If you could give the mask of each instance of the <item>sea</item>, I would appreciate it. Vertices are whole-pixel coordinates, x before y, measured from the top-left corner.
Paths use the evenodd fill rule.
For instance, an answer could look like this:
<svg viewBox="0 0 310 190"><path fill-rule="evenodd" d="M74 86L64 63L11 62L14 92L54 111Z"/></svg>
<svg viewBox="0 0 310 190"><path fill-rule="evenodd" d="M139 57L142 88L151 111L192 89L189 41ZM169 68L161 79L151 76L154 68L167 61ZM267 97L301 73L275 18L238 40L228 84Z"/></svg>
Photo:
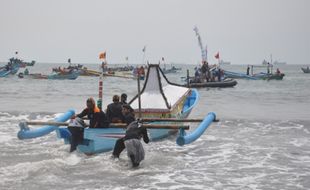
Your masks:
<svg viewBox="0 0 310 190"><path fill-rule="evenodd" d="M137 169L132 168L124 151L119 159L111 159L111 152L91 156L87 156L80 152L69 153L69 146L57 137L55 132L39 138L24 140L18 140L19 122L27 120L49 121L70 109L74 109L78 113L85 108L87 98L91 97L98 98L98 77L79 77L75 80L46 80L20 79L15 76L0 79L0 190L6 190L27 189L31 190L72 189L117 189L121 190L132 189L168 189L183 190L190 189L231 190L236 189L310 190L310 74L304 74L301 69L302 65L280 65L279 69L285 74L284 80L248 80L238 79L238 84L231 88L206 88L198 89L200 99L188 118L203 118L210 112L214 112L219 122L212 123L197 141L181 147L176 144L176 136L171 136L162 140L143 144L146 154L145 158ZM103 80L103 107L112 102L112 95L126 93L129 100L137 94L137 80L109 77ZM183 69L177 74L167 74L167 78L173 82L184 83L182 79L186 74L187 68L192 76L197 65L175 65ZM59 64L36 63L35 67L28 67L30 73L50 73L53 67L64 66ZM246 72L247 65L225 65L224 69L239 72ZM98 69L98 65L94 64L83 65L93 69ZM191 123L190 133L199 124ZM30 126L34 128L39 126Z"/></svg>

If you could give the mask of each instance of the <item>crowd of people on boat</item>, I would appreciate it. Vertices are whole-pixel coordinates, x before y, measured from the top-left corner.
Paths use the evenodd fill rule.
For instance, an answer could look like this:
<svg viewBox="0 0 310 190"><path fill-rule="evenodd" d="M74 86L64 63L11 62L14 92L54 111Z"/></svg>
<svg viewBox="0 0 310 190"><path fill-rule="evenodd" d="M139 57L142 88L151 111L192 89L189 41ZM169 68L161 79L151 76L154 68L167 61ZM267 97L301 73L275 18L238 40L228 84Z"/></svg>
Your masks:
<svg viewBox="0 0 310 190"><path fill-rule="evenodd" d="M148 144L149 140L147 133L147 129L139 126L139 124L135 117L134 113L134 109L127 103L127 94L124 93L120 95L114 95L112 99L113 102L107 105L105 112L100 108L98 108L93 98L88 98L86 102L86 108L80 113L74 116L71 120L68 128L71 133L70 148L70 153L76 150L77 146L83 142L84 129L86 126L83 120L85 116L89 121L89 128L106 128L110 126L110 124L117 123L124 123L127 125L126 129L125 136L121 138L116 141L112 155L113 158L119 158L122 151L126 148L127 150L127 154L130 159L132 163L133 167L137 167L144 158L144 150L140 139L143 138L144 142Z"/></svg>
<svg viewBox="0 0 310 190"><path fill-rule="evenodd" d="M56 67L52 69L53 72L65 75L66 74L70 74L74 72L78 72L79 69L83 67L78 66L80 65L76 66L71 66L71 65L66 68L67 67Z"/></svg>
<svg viewBox="0 0 310 190"><path fill-rule="evenodd" d="M218 81L218 82L222 81L222 79L224 75L223 70L219 67L210 67L207 61L203 61L202 66L199 68L196 67L195 70L195 75L193 80L190 80L190 83L201 83L210 82L214 82Z"/></svg>
<svg viewBox="0 0 310 190"><path fill-rule="evenodd" d="M145 75L145 68L142 66L134 68L133 73L134 76L138 76L139 74L140 77L144 77Z"/></svg>

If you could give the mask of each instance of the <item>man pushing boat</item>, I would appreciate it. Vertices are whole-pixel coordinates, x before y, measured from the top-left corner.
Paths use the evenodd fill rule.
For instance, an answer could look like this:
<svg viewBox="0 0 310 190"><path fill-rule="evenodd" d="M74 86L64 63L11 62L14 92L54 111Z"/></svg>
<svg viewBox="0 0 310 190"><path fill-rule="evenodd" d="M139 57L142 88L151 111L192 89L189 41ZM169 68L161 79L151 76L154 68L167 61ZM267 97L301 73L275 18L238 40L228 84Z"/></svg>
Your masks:
<svg viewBox="0 0 310 190"><path fill-rule="evenodd" d="M133 167L137 167L144 158L145 154L143 146L140 140L142 137L145 143L149 143L149 139L146 128L140 127L138 121L135 120L134 111L129 105L126 104L122 106L123 122L124 122L128 125L126 129L126 132L124 137L118 139L115 143L115 144L112 155L113 158L119 158L120 154L126 147L127 151L127 155L130 159Z"/></svg>

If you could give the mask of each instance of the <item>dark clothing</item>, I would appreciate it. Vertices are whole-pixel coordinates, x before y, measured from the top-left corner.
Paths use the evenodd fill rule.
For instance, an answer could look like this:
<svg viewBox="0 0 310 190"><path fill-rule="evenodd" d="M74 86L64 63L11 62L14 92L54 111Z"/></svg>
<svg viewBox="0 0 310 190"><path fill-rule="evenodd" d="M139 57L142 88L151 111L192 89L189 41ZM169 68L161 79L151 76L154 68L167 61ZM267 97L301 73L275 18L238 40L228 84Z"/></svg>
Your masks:
<svg viewBox="0 0 310 190"><path fill-rule="evenodd" d="M221 69L218 69L218 74L217 72L218 76L218 80L220 83L221 79Z"/></svg>
<svg viewBox="0 0 310 190"><path fill-rule="evenodd" d="M112 153L114 157L119 158L119 156L124 149L125 149L124 138L121 138L117 140L114 147L113 152L114 153Z"/></svg>
<svg viewBox="0 0 310 190"><path fill-rule="evenodd" d="M123 105L127 105L127 101L125 100L121 100L121 104Z"/></svg>
<svg viewBox="0 0 310 190"><path fill-rule="evenodd" d="M75 151L79 143L80 145L83 141L84 132L84 128L82 127L68 127L68 131L69 130L71 134L70 143L71 144L70 151L71 152Z"/></svg>
<svg viewBox="0 0 310 190"><path fill-rule="evenodd" d="M143 140L146 144L147 143L149 142L149 138L147 133L147 129L142 127L137 127L135 128L131 128L126 131L126 136L125 134L124 140L135 139L139 139L143 138Z"/></svg>
<svg viewBox="0 0 310 190"><path fill-rule="evenodd" d="M108 120L110 123L113 122L119 122L123 120L122 109L122 104L119 102L116 102L112 103L107 106L107 110L106 115L108 119Z"/></svg>
<svg viewBox="0 0 310 190"><path fill-rule="evenodd" d="M113 156L118 158L121 152L125 149L124 138L125 137L118 139L115 144L113 152ZM123 123L126 123L128 126L131 122L135 121L135 118L134 113L130 112L128 114L124 115L123 116Z"/></svg>
<svg viewBox="0 0 310 190"><path fill-rule="evenodd" d="M81 113L76 116L79 118L75 119L81 118L87 115L87 117L90 121L88 122L90 123L89 128L104 128L109 127L109 123L104 113L105 112L100 111L96 106L94 110L90 112L88 108L84 109ZM70 143L71 144L70 151L71 152L75 151L78 145L83 143L84 137L84 127L86 127L85 123L83 122L82 126L80 125L76 125L70 126L70 124L69 123L68 130L69 130L71 134Z"/></svg>
<svg viewBox="0 0 310 190"><path fill-rule="evenodd" d="M246 74L249 75L250 70L250 66L249 68L248 66Z"/></svg>
<svg viewBox="0 0 310 190"><path fill-rule="evenodd" d="M131 122L127 127L126 133L124 137L117 140L115 144L113 152L113 156L118 158L120 154L125 148L125 140L136 139L140 140L139 139L143 138L143 140L145 143L149 143L149 138L147 133L147 129L142 127L129 127L132 125L137 125L137 122Z"/></svg>
<svg viewBox="0 0 310 190"><path fill-rule="evenodd" d="M128 126L131 122L135 121L135 117L134 113L130 112L128 114L124 115L123 116L123 123L126 123Z"/></svg>
<svg viewBox="0 0 310 190"><path fill-rule="evenodd" d="M104 112L101 111L97 108L94 109L94 111L91 111L87 108L86 107L81 113L76 116L80 118L81 118L85 116L90 120L89 123L90 123L89 128L104 128L109 126L109 123L107 118Z"/></svg>
<svg viewBox="0 0 310 190"><path fill-rule="evenodd" d="M124 138L124 143L127 150L127 155L131 160L133 167L137 167L144 158L145 156L145 152L142 144L140 140L143 137L144 142L147 143L149 142L149 138L148 137L146 128L139 127L139 123L137 122L131 122L127 127L126 134Z"/></svg>
<svg viewBox="0 0 310 190"><path fill-rule="evenodd" d="M206 73L209 69L208 70L208 65L207 64L203 64L201 68L201 72L204 74L206 74Z"/></svg>

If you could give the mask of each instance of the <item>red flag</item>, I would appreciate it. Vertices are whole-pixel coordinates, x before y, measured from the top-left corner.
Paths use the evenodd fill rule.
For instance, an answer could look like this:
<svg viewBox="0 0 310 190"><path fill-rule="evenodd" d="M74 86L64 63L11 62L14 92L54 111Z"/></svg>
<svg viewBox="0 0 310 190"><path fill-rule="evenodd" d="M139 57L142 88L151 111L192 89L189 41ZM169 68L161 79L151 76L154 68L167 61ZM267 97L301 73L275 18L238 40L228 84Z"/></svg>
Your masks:
<svg viewBox="0 0 310 190"><path fill-rule="evenodd" d="M219 52L217 52L217 54L215 56L216 59L219 59L220 55L219 57Z"/></svg>
<svg viewBox="0 0 310 190"><path fill-rule="evenodd" d="M106 59L106 52L104 52L102 53L99 54L99 59Z"/></svg>

